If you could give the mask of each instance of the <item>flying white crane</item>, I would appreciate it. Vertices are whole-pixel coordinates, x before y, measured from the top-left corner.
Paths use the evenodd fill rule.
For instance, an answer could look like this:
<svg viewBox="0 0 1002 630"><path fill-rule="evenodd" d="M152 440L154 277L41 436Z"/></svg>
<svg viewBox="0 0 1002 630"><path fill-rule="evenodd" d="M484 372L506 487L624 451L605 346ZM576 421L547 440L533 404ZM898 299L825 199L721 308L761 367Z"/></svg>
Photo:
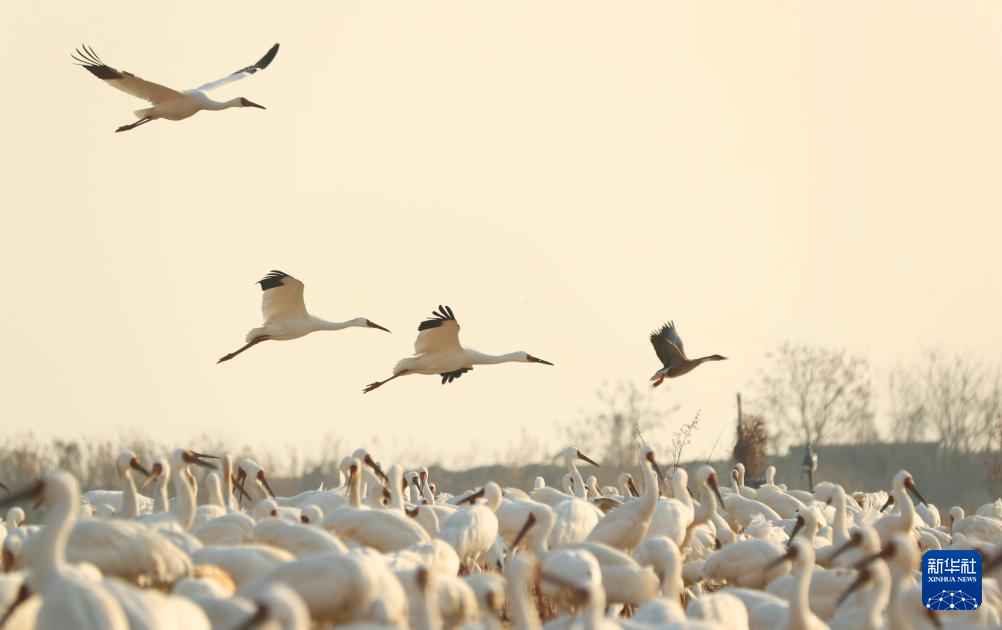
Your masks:
<svg viewBox="0 0 1002 630"><path fill-rule="evenodd" d="M725 360L728 358L718 354L710 355L690 360L685 354L683 343L673 322L669 322L660 329L650 334L650 340L659 359L663 365L651 378L653 388L659 386L665 378L674 378L688 373L704 362Z"/></svg>
<svg viewBox="0 0 1002 630"><path fill-rule="evenodd" d="M220 358L217 363L227 361L259 343L268 340L289 340L296 339L317 331L330 330L340 330L352 327L368 327L390 332L389 330L363 317L340 322L327 321L312 315L306 309L304 298L304 284L299 280L281 271L273 270L257 283L262 287L262 311L264 319L264 325L247 332L245 346Z"/></svg>
<svg viewBox="0 0 1002 630"><path fill-rule="evenodd" d="M419 333L415 342L415 356L402 359L395 365L392 377L369 384L362 392L369 392L398 377L410 374L440 375L442 384L449 383L471 370L476 365L486 365L513 362L553 364L522 351L513 352L501 355L490 355L462 346L459 341L460 327L450 307L439 305L438 311L433 311L433 317L420 323L418 329Z"/></svg>
<svg viewBox="0 0 1002 630"><path fill-rule="evenodd" d="M103 80L109 85L129 94L148 101L153 106L135 111L138 122L118 127L115 132L127 131L156 119L183 120L203 110L220 110L236 107L266 108L241 96L227 101L216 101L208 97L205 92L249 76L265 68L272 62L280 45L276 43L263 57L254 64L241 69L218 80L203 84L194 89L179 91L138 77L128 72L117 70L104 64L91 48L83 45L83 50L77 49L73 59L95 76Z"/></svg>

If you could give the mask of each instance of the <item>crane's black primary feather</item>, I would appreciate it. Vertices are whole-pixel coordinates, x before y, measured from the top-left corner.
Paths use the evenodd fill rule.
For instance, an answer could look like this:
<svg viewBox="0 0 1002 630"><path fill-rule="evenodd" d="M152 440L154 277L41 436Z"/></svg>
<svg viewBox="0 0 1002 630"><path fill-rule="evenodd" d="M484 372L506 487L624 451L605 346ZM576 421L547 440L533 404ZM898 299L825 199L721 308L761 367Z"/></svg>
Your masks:
<svg viewBox="0 0 1002 630"><path fill-rule="evenodd" d="M264 291L284 285L282 280L290 275L278 270L272 270L262 279L258 281Z"/></svg>
<svg viewBox="0 0 1002 630"><path fill-rule="evenodd" d="M451 307L439 305L438 310L433 311L433 318L422 321L419 325L418 331L422 331L439 327L446 321L450 320L455 321L456 319L452 310Z"/></svg>
<svg viewBox="0 0 1002 630"><path fill-rule="evenodd" d="M467 372L472 371L472 367L467 368L461 368L455 371L439 374L442 378L442 384L450 383L454 380L460 378L463 374Z"/></svg>
<svg viewBox="0 0 1002 630"><path fill-rule="evenodd" d="M265 69L273 60L277 54L280 45L276 42L262 58L253 65L241 69L233 73L233 75L243 73L245 72L251 74L255 73L256 71Z"/></svg>
<svg viewBox="0 0 1002 630"><path fill-rule="evenodd" d="M71 57L87 70L97 77L103 80L113 80L120 79L127 75L133 76L110 67L103 63L93 50L85 45L82 45L83 51L80 48L76 49L76 55L71 55Z"/></svg>

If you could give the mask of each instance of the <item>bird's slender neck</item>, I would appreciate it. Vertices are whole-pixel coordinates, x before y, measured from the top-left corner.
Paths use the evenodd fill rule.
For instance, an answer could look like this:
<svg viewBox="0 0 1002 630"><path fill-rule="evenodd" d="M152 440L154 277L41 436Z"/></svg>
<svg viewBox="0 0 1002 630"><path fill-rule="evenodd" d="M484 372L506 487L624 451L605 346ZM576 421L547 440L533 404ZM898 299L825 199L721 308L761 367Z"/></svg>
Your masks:
<svg viewBox="0 0 1002 630"><path fill-rule="evenodd" d="M660 490L657 475L651 463L645 461L642 467L642 471L644 478L644 492L640 499L644 502L646 508L652 513L660 495Z"/></svg>
<svg viewBox="0 0 1002 630"><path fill-rule="evenodd" d="M46 526L38 532L39 541L37 545L33 544L28 558L32 571L33 586L40 592L44 592L48 586L59 576L66 566L66 549L70 533L77 519L79 508L79 498L75 492L61 492L58 498L52 504L45 520Z"/></svg>
<svg viewBox="0 0 1002 630"><path fill-rule="evenodd" d="M217 506L225 509L227 505L225 505L219 479L214 473L207 477L207 487L209 496L208 500L208 504Z"/></svg>
<svg viewBox="0 0 1002 630"><path fill-rule="evenodd" d="M137 517L139 513L137 492L135 483L132 477L132 469L128 467L123 471L123 494L121 518L129 519L133 519Z"/></svg>
<svg viewBox="0 0 1002 630"><path fill-rule="evenodd" d="M187 464L182 464L172 469L172 484L174 489L176 500L176 514L179 524L184 531L189 531L194 520L195 506L195 497L191 487L186 477L187 468Z"/></svg>
<svg viewBox="0 0 1002 630"><path fill-rule="evenodd" d="M232 489L232 459L227 455L223 457L222 472L222 488L223 506L227 512L231 512L235 511L235 505Z"/></svg>
<svg viewBox="0 0 1002 630"><path fill-rule="evenodd" d="M311 319L314 329L319 331L324 330L334 331L352 327L356 327L361 325L355 320L350 320L339 322L325 320L317 317L311 316Z"/></svg>
<svg viewBox="0 0 1002 630"><path fill-rule="evenodd" d="M899 529L904 532L910 531L914 527L916 514L913 502L906 489L903 485L900 487L896 487L893 493L897 507L898 505L899 513L900 525Z"/></svg>
<svg viewBox="0 0 1002 630"><path fill-rule="evenodd" d="M169 504L167 486L167 482L171 475L162 474L156 481L154 493L154 512L163 512L169 510Z"/></svg>
<svg viewBox="0 0 1002 630"><path fill-rule="evenodd" d="M361 508L361 472L357 472L351 476L349 486L349 504L356 509Z"/></svg>
<svg viewBox="0 0 1002 630"><path fill-rule="evenodd" d="M487 354L474 350L467 350L467 354L471 365L481 365L498 364L508 362L517 362L522 360L523 353L519 352L515 352L499 355L493 355Z"/></svg>
<svg viewBox="0 0 1002 630"><path fill-rule="evenodd" d="M236 98L225 101L216 101L205 96L205 101L203 104L204 109L217 111L235 107L241 107L241 98Z"/></svg>
<svg viewBox="0 0 1002 630"><path fill-rule="evenodd" d="M844 489L840 486L836 486L834 490L835 516L833 526L835 539L841 543L848 540L849 536L847 523L846 504L846 498Z"/></svg>
<svg viewBox="0 0 1002 630"><path fill-rule="evenodd" d="M532 544L533 550L536 555L541 561L545 558L549 551L548 546L548 539L555 525L553 511L543 510L536 514L539 521L537 525L538 529L533 538Z"/></svg>
<svg viewBox="0 0 1002 630"><path fill-rule="evenodd" d="M809 591L811 576L813 569L813 558L808 563L804 557L798 557L798 564L795 579L794 593L790 602L789 628L808 628L807 622L812 614L809 608Z"/></svg>
<svg viewBox="0 0 1002 630"><path fill-rule="evenodd" d="M539 630L541 626L536 607L530 602L528 594L533 585L532 568L527 561L517 558L512 564L509 577L508 596L511 603L513 627L517 630Z"/></svg>
<svg viewBox="0 0 1002 630"><path fill-rule="evenodd" d="M580 499L586 499L587 493L583 478L578 469L575 460L571 458L568 458L567 463L567 467L572 477L573 482L572 487L572 495Z"/></svg>

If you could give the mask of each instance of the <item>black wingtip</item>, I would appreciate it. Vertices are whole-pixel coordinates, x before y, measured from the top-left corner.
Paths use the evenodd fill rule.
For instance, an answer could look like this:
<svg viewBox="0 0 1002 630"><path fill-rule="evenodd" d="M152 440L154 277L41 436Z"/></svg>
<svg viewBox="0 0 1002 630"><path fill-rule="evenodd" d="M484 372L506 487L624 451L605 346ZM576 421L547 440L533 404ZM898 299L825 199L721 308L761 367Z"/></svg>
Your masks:
<svg viewBox="0 0 1002 630"><path fill-rule="evenodd" d="M440 327L443 323L443 322L456 319L452 310L449 306L438 305L438 310L434 310L432 314L433 318L422 321L419 325L418 330L420 331Z"/></svg>
<svg viewBox="0 0 1002 630"><path fill-rule="evenodd" d="M255 65L256 69L262 70L266 68L274 59L276 56L279 48L279 44L275 43L269 50Z"/></svg>
<svg viewBox="0 0 1002 630"><path fill-rule="evenodd" d="M263 291L264 291L284 285L285 284L281 281L290 275L278 270L271 270L266 276L257 282L261 285Z"/></svg>

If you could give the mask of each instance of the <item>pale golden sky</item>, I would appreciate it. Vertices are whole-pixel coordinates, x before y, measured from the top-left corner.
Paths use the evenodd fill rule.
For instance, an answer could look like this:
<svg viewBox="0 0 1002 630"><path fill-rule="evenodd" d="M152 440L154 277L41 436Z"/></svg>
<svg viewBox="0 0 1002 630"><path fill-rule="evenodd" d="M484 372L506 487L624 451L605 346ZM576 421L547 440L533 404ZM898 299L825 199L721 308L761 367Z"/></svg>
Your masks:
<svg viewBox="0 0 1002 630"><path fill-rule="evenodd" d="M10 2L0 26L5 44L0 259L5 274L2 431L70 435L139 430L174 441L206 431L228 437L313 448L329 432L357 444L374 435L440 454L479 449L487 461L527 426L559 446L551 427L594 405L594 392L607 378L645 382L658 366L646 335L670 317L676 321L690 354L723 353L732 360L703 367L658 393L681 403L680 421L702 408L705 426L692 449L703 452L733 416L733 395L766 366L763 354L783 338L844 345L882 365L917 356L922 346L943 345L997 356L1002 347L999 283L1002 185L1002 4L995 2L687 2L335 2ZM269 108L202 113L184 122L157 121L123 135L112 132L144 104L72 65L69 55L83 41L111 65L176 88L191 88L254 61L277 41L282 49L268 70L212 94L222 100L242 95ZM451 304L463 326L462 341L486 352L528 351L558 364L485 367L446 387L432 377L407 377L364 397L360 390L411 351L417 323L439 303ZM350 330L260 346L226 365L214 364L260 321L257 279L276 267L304 280L308 308L329 320L366 316L395 332Z"/></svg>

